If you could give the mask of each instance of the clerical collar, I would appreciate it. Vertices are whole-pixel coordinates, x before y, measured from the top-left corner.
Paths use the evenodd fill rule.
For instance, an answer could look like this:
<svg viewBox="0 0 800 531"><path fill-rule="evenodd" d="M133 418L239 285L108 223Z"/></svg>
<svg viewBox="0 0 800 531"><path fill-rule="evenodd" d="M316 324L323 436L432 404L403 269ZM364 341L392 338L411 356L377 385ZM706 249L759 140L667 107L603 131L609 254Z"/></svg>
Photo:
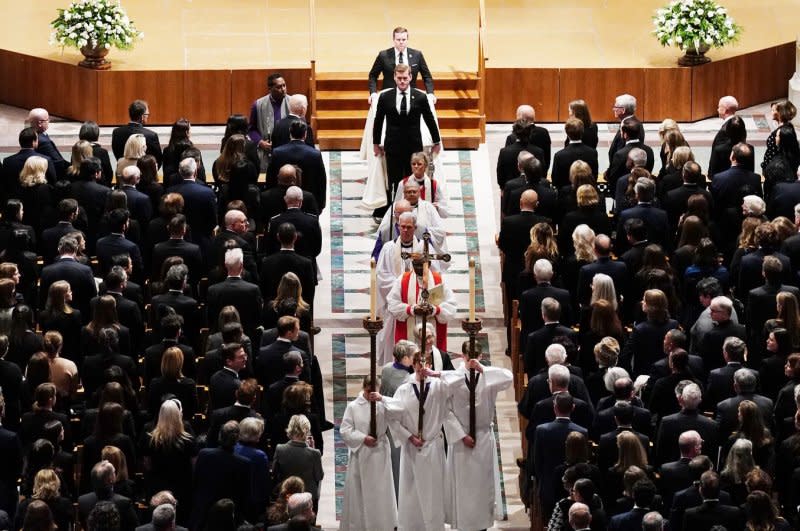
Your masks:
<svg viewBox="0 0 800 531"><path fill-rule="evenodd" d="M626 141L626 145L633 143L638 143L639 141L638 137L637 139L631 139Z"/></svg>
<svg viewBox="0 0 800 531"><path fill-rule="evenodd" d="M183 294L182 290L174 289L170 289L168 291L171 293Z"/></svg>
<svg viewBox="0 0 800 531"><path fill-rule="evenodd" d="M402 248L413 248L413 239L411 242L407 243L402 242L402 239L400 242Z"/></svg>
<svg viewBox="0 0 800 531"><path fill-rule="evenodd" d="M571 140L570 139L569 144L578 144L582 143L582 140Z"/></svg>
<svg viewBox="0 0 800 531"><path fill-rule="evenodd" d="M287 343L291 343L291 340L287 338L281 337L279 337L275 340L278 341L279 341Z"/></svg>

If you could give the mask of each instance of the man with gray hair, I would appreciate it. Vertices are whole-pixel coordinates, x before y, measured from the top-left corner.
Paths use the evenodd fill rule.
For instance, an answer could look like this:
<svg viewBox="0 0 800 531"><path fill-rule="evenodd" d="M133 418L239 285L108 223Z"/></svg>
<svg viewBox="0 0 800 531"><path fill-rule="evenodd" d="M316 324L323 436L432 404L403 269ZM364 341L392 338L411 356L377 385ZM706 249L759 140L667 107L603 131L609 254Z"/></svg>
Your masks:
<svg viewBox="0 0 800 531"><path fill-rule="evenodd" d="M642 523L642 531L664 531L664 519L662 515L656 511L651 511L646 514L643 518Z"/></svg>
<svg viewBox="0 0 800 531"><path fill-rule="evenodd" d="M696 354L702 357L707 368L714 369L721 367L729 361L725 357L727 349L733 357L733 361L746 362L746 347L744 342L746 338L746 330L745 326L734 322L731 318L733 311L733 303L730 298L723 296L718 296L713 298L709 306L710 316L714 326L703 335L696 347ZM729 384L736 369L727 370L727 379ZM732 386L727 391L728 395L720 397L718 401L731 396ZM732 337L741 341L729 341ZM719 398L715 394L712 398ZM711 374L708 381L711 383Z"/></svg>
<svg viewBox="0 0 800 531"><path fill-rule="evenodd" d="M285 529L293 529L291 522L304 522L309 524L311 530L319 530L321 528L314 525L316 518L313 508L313 497L311 493L306 492L293 494L289 497L287 505L287 510L289 517L289 523ZM281 526L274 526L277 531L282 531Z"/></svg>
<svg viewBox="0 0 800 531"><path fill-rule="evenodd" d="M623 94L616 97L612 108L615 118L620 121L620 129L618 129L613 139L609 148L608 155L609 165L613 160L615 154L626 145L626 140L622 135L622 126L626 119L633 119L638 122L636 139L637 138L644 142L645 138L645 134L643 124L636 118L635 114L637 107L637 101L635 97L629 94Z"/></svg>
<svg viewBox="0 0 800 531"><path fill-rule="evenodd" d="M170 503L164 503L154 508L150 523L137 527L135 531L186 531L185 527L176 525L176 506Z"/></svg>
<svg viewBox="0 0 800 531"><path fill-rule="evenodd" d="M87 518L96 505L105 502L113 504L120 513L120 531L133 531L138 524L133 502L127 497L114 493L114 485L116 481L116 475L114 467L108 460L102 460L94 465L91 470L91 480L92 492L82 495L78 499L78 510L80 522L86 529Z"/></svg>
<svg viewBox="0 0 800 531"><path fill-rule="evenodd" d="M248 280L258 284L258 268L256 260L256 248L255 233L251 230L249 218L239 209L229 209L224 216L224 228L218 232L211 243L211 251L208 261L213 267L222 262L226 250L233 247L242 249L245 269L248 273Z"/></svg>
<svg viewBox="0 0 800 531"><path fill-rule="evenodd" d="M575 324L577 317L571 309L571 297L569 291L552 285L553 270L552 263L548 260L543 258L536 261L533 268L533 275L536 283L534 287L524 291L519 297L519 316L521 320L520 349L524 351L528 335L544 326L541 309L544 299L553 298L560 304L561 310L560 321L568 325Z"/></svg>
<svg viewBox="0 0 800 531"><path fill-rule="evenodd" d="M241 323L245 333L249 337L256 337L256 328L260 325L263 302L259 285L246 281L242 277L243 267L243 253L241 248L233 248L225 252L224 264L227 272L227 278L223 281L213 285L208 289L207 298L207 311L208 321L216 332L219 312L226 306L231 305L237 309L241 318Z"/></svg>
<svg viewBox="0 0 800 531"><path fill-rule="evenodd" d="M178 172L181 180L166 191L170 193L178 193L184 198L184 207L183 211L187 217L187 221L192 230L193 241L198 244L207 256L213 231L217 224L217 201L216 194L207 186L196 181L198 166L196 161L192 157L187 157L180 162Z"/></svg>
<svg viewBox="0 0 800 531"><path fill-rule="evenodd" d="M655 441L654 461L658 465L678 459L680 455L678 443L680 436L683 432L693 430L699 433L703 441L703 454L716 458L717 454L719 426L715 421L706 417L698 410L703 398L701 389L697 384L680 382L678 386L684 386L678 400L682 410L677 413L663 417Z"/></svg>
<svg viewBox="0 0 800 531"><path fill-rule="evenodd" d="M678 445L681 456L678 460L662 464L660 468L659 491L664 498L666 508L670 506L675 493L688 487L693 483L694 475L689 466L690 461L702 453L703 440L698 432L694 430L688 430L680 434Z"/></svg>
<svg viewBox="0 0 800 531"><path fill-rule="evenodd" d="M578 340L576 332L567 326L561 324L561 304L554 297L546 297L541 300L540 309L543 326L527 335L523 359L526 373L529 378L545 366L545 359L544 355L547 348L553 343L553 339L558 336L565 336L578 345Z"/></svg>
<svg viewBox="0 0 800 531"><path fill-rule="evenodd" d="M289 133L289 142L272 150L272 159L267 171L266 182L268 186L275 186L278 169L287 164L291 164L300 168L301 172L300 186L314 196L321 211L326 207L327 185L327 174L321 152L306 142L308 126L304 121L297 119L290 122L288 127Z"/></svg>
<svg viewBox="0 0 800 531"><path fill-rule="evenodd" d="M738 426L738 408L743 401L748 400L754 403L762 413L762 417L768 427L775 432L772 425L773 415L773 401L769 398L756 393L758 382L757 374L753 370L742 367L733 373L733 387L735 395L719 402L716 406L715 420L720 424L720 439L725 440Z"/></svg>
<svg viewBox="0 0 800 531"><path fill-rule="evenodd" d="M141 176L141 170L135 165L123 167L121 178L121 182L120 189L127 195L127 205L128 209L131 213L131 217L139 221L141 227L146 227L153 215L152 202L149 196L138 190L136 186L140 180Z"/></svg>
<svg viewBox="0 0 800 531"><path fill-rule="evenodd" d="M570 382L572 378L569 370L565 365L555 364L549 367L547 371L550 396L544 398L535 403L530 413L530 424L535 427L555 420L554 403L558 395L564 393L569 393ZM571 417L572 421L588 430L592 426L594 413L591 405L583 400L573 397L574 407Z"/></svg>
<svg viewBox="0 0 800 531"><path fill-rule="evenodd" d="M59 239L58 250L58 256L53 263L44 267L40 277L40 308L44 308L50 286L57 281L64 280L70 284L73 294L73 303L81 312L84 322L88 322L91 315L90 300L97 295L97 288L92 269L87 265L81 264L76 258L79 248L78 240L66 234Z"/></svg>
<svg viewBox="0 0 800 531"><path fill-rule="evenodd" d="M589 508L585 503L576 502L571 505L568 512L568 519L570 527L575 531L590 531L591 527L592 516Z"/></svg>
<svg viewBox="0 0 800 531"><path fill-rule="evenodd" d="M655 207L652 203L655 197L656 186L652 179L645 177L639 177L634 187L637 204L630 208L624 210L620 213L617 228L617 235L615 243L615 251L620 254L626 251L629 247L625 226L629 219L638 218L643 221L647 229L647 238L650 243L657 243L668 249L671 244L668 217L666 212L660 208Z"/></svg>
<svg viewBox="0 0 800 531"><path fill-rule="evenodd" d="M620 212L627 203L625 195L627 188L627 184L630 174L634 168L642 168L646 169L647 163L647 153L639 147L634 147L628 153L625 165L625 170L622 175L617 178L614 184L615 193L614 198L614 212Z"/></svg>
<svg viewBox="0 0 800 531"><path fill-rule="evenodd" d="M303 197L303 190L296 186L290 186L286 191L285 199L287 210L270 219L266 234L267 255L280 251L280 243L278 239L278 233L280 226L284 223L291 223L296 229L298 236L295 246L295 252L313 261L315 279L320 279L316 259L322 251L322 234L318 216L302 211Z"/></svg>
<svg viewBox="0 0 800 531"><path fill-rule="evenodd" d="M315 145L314 135L311 126L307 123L306 116L308 105L308 98L303 94L295 94L287 97L288 103L288 114L277 122L274 127L272 134L272 149L274 150L281 146L290 143L290 137L289 130L291 124L298 121L305 123L307 127L305 142L307 145L313 148Z"/></svg>
<svg viewBox="0 0 800 531"><path fill-rule="evenodd" d="M720 119L722 119L721 127L715 136L712 142L712 151L719 145L731 142L730 138L725 130L728 121L735 115L738 110L739 105L737 100L734 96L727 95L719 99L717 112Z"/></svg>

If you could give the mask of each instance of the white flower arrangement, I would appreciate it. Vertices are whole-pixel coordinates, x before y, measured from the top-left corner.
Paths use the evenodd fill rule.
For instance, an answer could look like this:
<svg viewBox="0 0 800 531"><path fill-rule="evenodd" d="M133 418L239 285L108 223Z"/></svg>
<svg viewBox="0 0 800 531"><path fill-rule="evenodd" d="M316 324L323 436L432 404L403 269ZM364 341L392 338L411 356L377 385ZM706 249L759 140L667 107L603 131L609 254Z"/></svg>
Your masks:
<svg viewBox="0 0 800 531"><path fill-rule="evenodd" d="M134 41L143 38L144 34L137 30L135 26L119 3L111 0L80 0L72 3L65 9L58 9L58 17L50 23L53 30L49 43L63 47L68 46L80 48L85 46L110 48L114 46L120 49L129 49L133 47Z"/></svg>
<svg viewBox="0 0 800 531"><path fill-rule="evenodd" d="M663 46L677 46L682 50L698 50L704 47L721 47L738 39L742 30L728 14L727 9L720 6L712 0L673 0L668 6L658 9L653 19L655 28L653 32Z"/></svg>

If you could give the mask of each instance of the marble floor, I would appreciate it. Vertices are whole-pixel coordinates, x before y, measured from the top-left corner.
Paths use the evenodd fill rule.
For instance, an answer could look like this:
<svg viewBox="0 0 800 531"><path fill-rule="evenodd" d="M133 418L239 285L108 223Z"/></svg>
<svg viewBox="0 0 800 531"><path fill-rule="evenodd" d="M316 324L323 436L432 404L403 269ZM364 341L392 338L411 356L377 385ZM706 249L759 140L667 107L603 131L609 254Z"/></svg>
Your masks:
<svg viewBox="0 0 800 531"><path fill-rule="evenodd" d="M324 156L329 176L329 206L321 217L324 239L322 255L319 259L324 277L317 291L317 323L323 331L316 339L316 347L322 370L329 417L339 422L347 401L356 394L359 379L368 371L368 338L360 324L368 309L367 272L375 225L368 212L358 207L367 167L355 152L326 152ZM477 262L478 314L484 325L480 339L493 364L510 368L510 360L503 354L506 346L502 320L499 257L493 238L499 227L499 198L494 172L497 154L510 128L507 123L487 126L486 142L476 151L448 151L444 157L447 189L451 200L451 217L446 220L450 250L455 257L446 281L455 289L460 311L451 326L452 344L457 344L463 336L459 324L467 306L467 256L474 256ZM513 390L500 395L496 412L505 519L496 522L494 529L528 529L530 525L519 498L516 459L521 456L520 437ZM346 472L347 452L338 436L338 429L325 432L324 478L318 521L325 529L337 529L341 490ZM717 118L681 126L701 165L705 166L709 157L711 141L720 124ZM0 158L16 151L16 138L27 114L23 109L0 105ZM765 116L769 105L762 105L741 111L748 128L748 141L756 146L756 160L762 159L766 135L774 125ZM192 129L193 140L201 149L208 168L218 153L218 141L222 134L221 126L199 126ZM62 152L68 154L80 124L52 118L50 134ZM599 156L601 171L607 166L606 151L616 124L600 124ZM542 124L550 131L554 149L563 143L564 136L562 124ZM657 148L657 124L646 124L648 144ZM111 128L102 128L101 144L109 145ZM156 128L164 143L168 139L169 129Z"/></svg>

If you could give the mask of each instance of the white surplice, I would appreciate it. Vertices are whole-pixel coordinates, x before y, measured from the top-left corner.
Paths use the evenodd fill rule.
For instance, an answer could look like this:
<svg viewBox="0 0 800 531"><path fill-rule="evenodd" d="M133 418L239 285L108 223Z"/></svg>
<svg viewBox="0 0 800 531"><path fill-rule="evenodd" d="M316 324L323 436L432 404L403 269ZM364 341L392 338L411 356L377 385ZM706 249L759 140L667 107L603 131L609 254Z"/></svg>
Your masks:
<svg viewBox="0 0 800 531"><path fill-rule="evenodd" d="M421 242L423 239L423 235L427 230L431 236L429 252L438 254L447 252L446 229L441 217L433 204L428 201L420 199L416 207L412 211L417 216L415 235ZM390 220L393 212L390 208L384 215L375 236L379 236L385 240L392 235ZM441 261L431 262L431 269L442 271L449 269L449 263Z"/></svg>
<svg viewBox="0 0 800 531"><path fill-rule="evenodd" d="M476 426L475 447L471 449L464 444L462 438L469 434L469 390L465 379L469 377L469 370L462 365L455 370L442 373L442 379L447 383L451 399L451 406L456 421L444 425L449 447L446 464L447 475L448 507L447 521L454 528L464 531L471 531L492 528L496 517L502 518L498 501L500 492L499 485L498 459L493 426L496 398L499 392L510 387L513 382L513 375L509 370L497 367L484 367L476 387Z"/></svg>
<svg viewBox="0 0 800 531"><path fill-rule="evenodd" d="M384 398L387 410L392 413L389 423L396 444L401 446L399 503L398 508L398 531L440 531L444 528L447 498L445 488L445 455L442 425L456 422L449 405L449 393L447 384L437 378L426 378L425 382L429 389L425 402L422 435L425 444L419 449L408 440L411 435L418 435L419 403L414 386L419 390L419 383L415 377L397 389L393 398Z"/></svg>
<svg viewBox="0 0 800 531"><path fill-rule="evenodd" d="M394 482L391 475L386 472L391 469L391 453L390 442L387 436L387 423L385 405L381 402L376 403L377 446L369 447L362 443L369 432L370 418L370 403L364 398L363 393L346 406L340 427L340 436L349 449L349 458L346 473L340 531L392 531L397 525L397 511Z"/></svg>
<svg viewBox="0 0 800 531"><path fill-rule="evenodd" d="M431 196L430 192L434 187L430 179L426 174L421 181L417 181L420 185L420 199L430 201L435 207L441 218L448 218L449 214L447 207L448 199L445 186L439 181L434 178L435 186L435 193ZM400 181L394 200L395 202L404 198L404 193L405 183L407 179L417 179L413 176L409 176Z"/></svg>

